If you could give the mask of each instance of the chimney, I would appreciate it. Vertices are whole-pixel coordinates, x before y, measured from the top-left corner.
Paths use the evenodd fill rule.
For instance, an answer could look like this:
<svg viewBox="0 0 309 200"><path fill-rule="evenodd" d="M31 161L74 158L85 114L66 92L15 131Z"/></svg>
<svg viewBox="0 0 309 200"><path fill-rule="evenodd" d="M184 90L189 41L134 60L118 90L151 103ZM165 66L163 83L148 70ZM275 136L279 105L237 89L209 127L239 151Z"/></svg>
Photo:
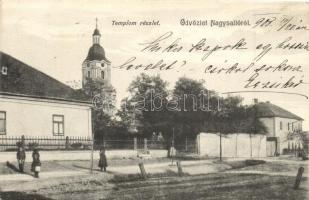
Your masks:
<svg viewBox="0 0 309 200"><path fill-rule="evenodd" d="M258 99L256 98L254 98L253 101L254 104L257 104L258 103Z"/></svg>

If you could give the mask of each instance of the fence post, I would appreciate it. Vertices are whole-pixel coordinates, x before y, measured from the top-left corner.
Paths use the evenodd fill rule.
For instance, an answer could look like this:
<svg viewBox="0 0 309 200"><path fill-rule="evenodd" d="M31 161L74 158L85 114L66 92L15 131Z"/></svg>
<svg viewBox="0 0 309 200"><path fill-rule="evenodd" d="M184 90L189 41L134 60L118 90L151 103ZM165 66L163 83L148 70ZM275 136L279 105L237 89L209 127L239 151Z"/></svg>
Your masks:
<svg viewBox="0 0 309 200"><path fill-rule="evenodd" d="M68 151L70 143L69 142L69 138L70 137L66 136L65 145L65 149L67 149Z"/></svg>
<svg viewBox="0 0 309 200"><path fill-rule="evenodd" d="M134 137L134 150L137 150L137 139L138 138Z"/></svg>
<svg viewBox="0 0 309 200"><path fill-rule="evenodd" d="M144 138L144 150L146 153L147 149L147 140L148 139Z"/></svg>
<svg viewBox="0 0 309 200"><path fill-rule="evenodd" d="M23 134L21 137L21 145L24 150L25 148L25 136Z"/></svg>
<svg viewBox="0 0 309 200"><path fill-rule="evenodd" d="M201 151L200 153L200 135L201 134L197 135L196 140L196 150L198 155L200 155Z"/></svg>
<svg viewBox="0 0 309 200"><path fill-rule="evenodd" d="M304 173L304 168L302 167L301 166L298 170L298 171L295 182L294 187L294 189L298 189L299 188L302 177L303 171Z"/></svg>
<svg viewBox="0 0 309 200"><path fill-rule="evenodd" d="M176 164L177 162L178 174L180 176L184 175L183 174L181 163L181 161L177 161Z"/></svg>
<svg viewBox="0 0 309 200"><path fill-rule="evenodd" d="M141 163L139 163L139 166L141 173L143 179L147 179L147 175L144 167L144 165L141 161Z"/></svg>

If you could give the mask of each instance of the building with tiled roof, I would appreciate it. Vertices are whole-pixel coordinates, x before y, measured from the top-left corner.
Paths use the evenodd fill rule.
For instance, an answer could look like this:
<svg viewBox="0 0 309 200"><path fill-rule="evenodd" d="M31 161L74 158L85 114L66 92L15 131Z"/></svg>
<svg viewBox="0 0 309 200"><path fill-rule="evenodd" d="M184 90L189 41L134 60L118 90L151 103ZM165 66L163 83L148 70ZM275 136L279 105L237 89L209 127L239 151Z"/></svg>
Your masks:
<svg viewBox="0 0 309 200"><path fill-rule="evenodd" d="M91 122L91 101L83 92L75 90L57 80L38 70L7 54L0 52L0 136L15 136L17 137L22 135L26 136L45 137L64 137L68 136L83 137L92 137Z"/></svg>
<svg viewBox="0 0 309 200"><path fill-rule="evenodd" d="M302 118L284 109L269 102L261 102L257 104L256 105L257 109L257 113L258 117L278 117L292 119L299 120L303 120Z"/></svg>
<svg viewBox="0 0 309 200"><path fill-rule="evenodd" d="M295 114L280 107L269 102L258 102L255 99L255 105L257 116L261 122L265 125L268 131L267 136L267 142L266 148L268 156L273 156L282 154L285 151L283 150L293 146L300 146L299 141L295 140L289 136L294 132L302 130L302 125L303 119Z"/></svg>

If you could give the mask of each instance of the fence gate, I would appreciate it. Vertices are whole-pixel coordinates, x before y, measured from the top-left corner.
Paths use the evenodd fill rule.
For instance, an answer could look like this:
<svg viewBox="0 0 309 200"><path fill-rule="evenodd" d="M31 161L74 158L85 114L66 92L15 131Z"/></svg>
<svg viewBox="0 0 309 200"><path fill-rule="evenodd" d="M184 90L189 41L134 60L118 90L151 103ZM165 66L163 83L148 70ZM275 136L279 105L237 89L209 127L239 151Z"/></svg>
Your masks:
<svg viewBox="0 0 309 200"><path fill-rule="evenodd" d="M266 147L267 155L268 157L272 157L275 156L277 147L277 138L275 137L269 137L267 138Z"/></svg>

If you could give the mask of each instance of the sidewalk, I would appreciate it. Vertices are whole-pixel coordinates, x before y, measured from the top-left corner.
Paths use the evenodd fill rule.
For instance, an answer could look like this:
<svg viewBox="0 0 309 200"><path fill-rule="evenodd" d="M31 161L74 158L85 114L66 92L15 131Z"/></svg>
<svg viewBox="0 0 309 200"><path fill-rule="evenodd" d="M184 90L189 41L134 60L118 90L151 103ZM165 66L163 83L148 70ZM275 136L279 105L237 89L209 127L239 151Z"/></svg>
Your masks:
<svg viewBox="0 0 309 200"><path fill-rule="evenodd" d="M204 160L202 161L183 161L181 162L184 172L191 174L201 174L217 172L217 171L230 168L228 165L219 164L215 164L210 160ZM40 174L40 179L54 178L63 177L86 175L90 173L90 169L75 169L77 170L63 171L58 171L46 172L42 171ZM172 171L177 173L177 166L175 160L171 166L171 162L167 163L163 163L145 164L144 166L147 173L163 173L168 171ZM116 166L107 168L107 173L114 174L136 174L140 173L139 165L130 165L128 166ZM0 175L0 181L27 181L38 180L31 175L33 174L8 174L6 175ZM92 172L99 173L98 169L96 169Z"/></svg>
<svg viewBox="0 0 309 200"><path fill-rule="evenodd" d="M91 158L91 150L77 150L73 151L40 151L40 155L41 161L63 160L90 160ZM138 152L134 150L106 150L106 155L109 159L120 158L127 157L125 158L133 157L137 157ZM16 152L0 152L0 162L12 162L16 161ZM167 153L167 150L150 150L150 154L149 156L158 158L162 157L166 157ZM31 160L32 156L32 152L27 150L26 155L26 160ZM95 159L99 159L99 151L94 151L93 155Z"/></svg>
<svg viewBox="0 0 309 200"><path fill-rule="evenodd" d="M181 161L183 172L192 175L214 173L220 172L229 173L239 173L264 174L273 175L292 176L296 176L296 172L292 171L283 172L260 170L238 170L234 169L232 170L230 165L222 163L217 163L212 160L198 160L196 161ZM60 171L54 171L44 172L44 169L40 174L40 179L56 178L60 177L64 177L77 176L90 174L90 169L84 169L76 168ZM158 163L154 163L144 164L145 169L147 173L160 173L173 172L177 173L178 169L177 168L176 161L174 161L172 166L171 162ZM138 164L122 166L111 166L107 168L107 174L113 175L114 174L139 174L140 170ZM31 174L9 174L5 175L0 175L0 179L2 182L7 181L27 181L38 180ZM95 174L101 173L95 165L93 172ZM308 171L303 174L304 177L309 177Z"/></svg>

